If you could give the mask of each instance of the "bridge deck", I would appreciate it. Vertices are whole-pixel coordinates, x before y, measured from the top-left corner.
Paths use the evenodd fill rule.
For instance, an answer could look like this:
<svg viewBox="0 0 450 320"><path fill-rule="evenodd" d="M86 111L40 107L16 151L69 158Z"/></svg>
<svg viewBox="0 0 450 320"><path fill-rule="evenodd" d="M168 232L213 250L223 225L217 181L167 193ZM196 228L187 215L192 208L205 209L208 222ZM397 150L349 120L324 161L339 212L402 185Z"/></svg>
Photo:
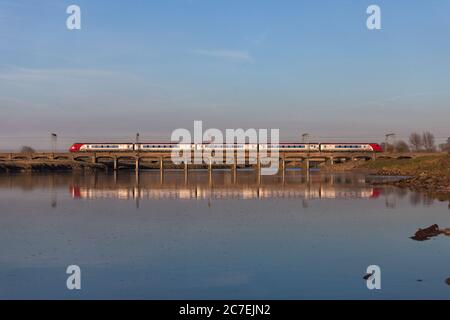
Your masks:
<svg viewBox="0 0 450 320"><path fill-rule="evenodd" d="M158 161L162 159L165 161L170 160L172 156L170 152L85 152L74 153L62 152L57 152L53 153L49 152L37 152L35 153L0 153L0 160L11 160L9 161L18 160L79 160L84 161L87 159L96 161L100 159L110 159L114 160L121 159L133 159L138 160L145 159ZM371 152L286 152L279 152L279 159L292 160L300 159L301 160L308 159L312 161L326 161L332 159L346 159L348 160L358 158L374 158L381 155ZM246 159L257 157L257 153L249 154L247 151L244 156ZM402 157L414 157L402 153ZM235 156L242 156L242 154L235 152ZM228 154L224 152L223 156L225 159ZM194 153L192 153L191 158L194 158Z"/></svg>

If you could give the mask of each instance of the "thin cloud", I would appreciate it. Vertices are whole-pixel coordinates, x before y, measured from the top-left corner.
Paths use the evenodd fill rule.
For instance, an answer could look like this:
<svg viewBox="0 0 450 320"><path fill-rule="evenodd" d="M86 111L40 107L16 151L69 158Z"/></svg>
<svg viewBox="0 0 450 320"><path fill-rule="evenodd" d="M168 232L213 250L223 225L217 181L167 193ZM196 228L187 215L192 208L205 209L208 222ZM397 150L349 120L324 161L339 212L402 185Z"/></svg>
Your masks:
<svg viewBox="0 0 450 320"><path fill-rule="evenodd" d="M105 70L85 69L38 69L32 68L12 67L8 67L10 68L3 69L0 75L0 80L42 80L53 79L68 78L72 77L81 78L107 77L116 75L120 75L120 73L112 71Z"/></svg>
<svg viewBox="0 0 450 320"><path fill-rule="evenodd" d="M237 61L252 62L253 62L253 59L249 53L249 52L241 50L225 50L219 49L221 50L194 50L193 53L204 56L212 57L217 58Z"/></svg>
<svg viewBox="0 0 450 320"><path fill-rule="evenodd" d="M363 104L366 105L374 105L382 107L388 106L391 103L412 98L418 98L422 97L431 96L430 97L442 94L447 92L439 91L430 91L428 92L419 92L407 94L400 95L386 98L385 99L368 101Z"/></svg>

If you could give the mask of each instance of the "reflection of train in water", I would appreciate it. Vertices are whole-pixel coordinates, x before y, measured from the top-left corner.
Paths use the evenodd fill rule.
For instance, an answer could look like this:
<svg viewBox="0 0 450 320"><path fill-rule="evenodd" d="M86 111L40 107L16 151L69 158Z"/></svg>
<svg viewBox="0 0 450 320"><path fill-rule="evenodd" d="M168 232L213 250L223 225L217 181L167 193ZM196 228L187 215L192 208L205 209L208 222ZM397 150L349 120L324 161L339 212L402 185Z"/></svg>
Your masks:
<svg viewBox="0 0 450 320"><path fill-rule="evenodd" d="M166 143L75 143L70 147L69 152L131 152L135 151L144 152L170 152L174 150L184 151L185 150L195 151L214 150L220 149L224 151L253 151L276 150L284 152L381 152L383 151L380 145L375 143L290 143L268 144L188 144Z"/></svg>
<svg viewBox="0 0 450 320"><path fill-rule="evenodd" d="M118 187L120 188L98 188L74 186L69 189L73 198L86 199L120 199L124 200L137 199L152 199L156 200L167 199L259 199L282 198L321 199L367 199L379 197L380 193L379 189L371 187L362 187L356 188L323 186L318 185L307 187L292 186L278 187L250 186L238 188L222 187L209 188L200 186L190 187L164 188Z"/></svg>

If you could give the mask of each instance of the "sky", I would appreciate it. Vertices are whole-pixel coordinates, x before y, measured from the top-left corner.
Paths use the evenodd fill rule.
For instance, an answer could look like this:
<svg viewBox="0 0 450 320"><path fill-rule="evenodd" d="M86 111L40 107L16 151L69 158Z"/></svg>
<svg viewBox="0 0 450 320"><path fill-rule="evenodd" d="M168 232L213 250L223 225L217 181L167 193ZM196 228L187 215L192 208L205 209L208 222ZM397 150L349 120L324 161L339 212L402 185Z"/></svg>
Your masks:
<svg viewBox="0 0 450 320"><path fill-rule="evenodd" d="M279 128L282 141L299 141L301 134L307 132L315 141L382 141L386 133L396 132L398 139L407 139L409 132L431 130L440 142L450 135L450 1L442 0L421 1L289 0L206 0L124 1L44 0L38 1L0 0L0 149L13 148L25 144L40 148L48 147L50 132L58 133L60 147L64 148L76 141L99 140L133 141L136 131L147 141L168 141L173 130L180 128L193 129L193 120L202 120L204 128ZM81 30L68 30L66 7L76 3L81 9ZM368 30L366 7L376 3L381 9L381 30Z"/></svg>

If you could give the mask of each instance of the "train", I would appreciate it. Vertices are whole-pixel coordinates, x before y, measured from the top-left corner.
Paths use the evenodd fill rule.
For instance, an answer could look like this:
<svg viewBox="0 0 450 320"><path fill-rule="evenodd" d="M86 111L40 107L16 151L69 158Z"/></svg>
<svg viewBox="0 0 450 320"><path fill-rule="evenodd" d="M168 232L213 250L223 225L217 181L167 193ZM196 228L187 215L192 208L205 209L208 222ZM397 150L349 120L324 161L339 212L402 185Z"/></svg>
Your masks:
<svg viewBox="0 0 450 320"><path fill-rule="evenodd" d="M268 151L273 151L277 150L281 152L374 152L378 153L383 151L382 147L376 143L288 143L266 144L253 144L249 143L241 144L216 144L212 143L198 144L158 143L75 143L70 147L69 151L73 153L88 152L170 152L178 150L181 151L208 151L212 150L235 151L259 152Z"/></svg>

